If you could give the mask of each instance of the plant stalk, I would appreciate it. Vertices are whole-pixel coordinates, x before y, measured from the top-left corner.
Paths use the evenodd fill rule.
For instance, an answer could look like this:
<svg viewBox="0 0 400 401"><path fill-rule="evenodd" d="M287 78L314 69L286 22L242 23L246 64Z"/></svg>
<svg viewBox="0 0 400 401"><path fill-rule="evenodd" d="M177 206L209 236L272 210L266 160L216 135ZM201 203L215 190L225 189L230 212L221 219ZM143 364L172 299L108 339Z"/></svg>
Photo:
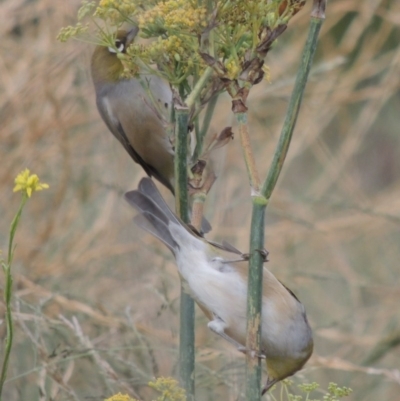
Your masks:
<svg viewBox="0 0 400 401"><path fill-rule="evenodd" d="M315 52L317 44L318 35L324 19L325 14L320 12L321 9L325 10L326 0L314 0L313 10L311 16L310 27L306 43L304 47L300 64L286 114L280 137L275 151L273 160L271 164L267 178L263 184L261 193L269 200L274 189L283 166L284 161L286 157L298 115L302 99Z"/></svg>
<svg viewBox="0 0 400 401"><path fill-rule="evenodd" d="M263 278L263 260L259 250L264 249L264 220L266 204L265 198L258 196L252 198L253 205L252 214L250 242L250 254L248 284L247 315L247 328L246 349L249 351L246 355L246 399L251 401L256 400L260 400L261 396L260 390L261 376L262 371L261 366L261 359L252 355L252 350L260 354L261 335L262 288Z"/></svg>
<svg viewBox="0 0 400 401"><path fill-rule="evenodd" d="M252 190L258 193L260 189L260 180L252 149L251 144L248 126L247 116L247 112L239 112L234 114L238 122L238 126L239 134L244 155L245 162Z"/></svg>
<svg viewBox="0 0 400 401"><path fill-rule="evenodd" d="M211 120L218 100L219 94L215 94L210 100L207 105L205 115L202 124L200 132L196 136L196 146L193 154L192 161L196 162L201 154L202 154L203 148L204 139L207 133L210 126Z"/></svg>
<svg viewBox="0 0 400 401"><path fill-rule="evenodd" d="M175 106L175 121L176 125L175 132L175 197L176 213L185 223L189 223L189 201L187 187L188 180L187 171L188 132L189 108L187 107ZM180 333L179 356L180 378L181 386L185 389L188 401L194 401L194 301L184 290L181 284L180 313Z"/></svg>
<svg viewBox="0 0 400 401"><path fill-rule="evenodd" d="M7 331L4 351L4 355L0 377L0 401L1 401L3 388L7 373L8 367L13 341L13 321L11 308L12 292L13 279L12 277L11 270L14 253L14 238L23 209L27 200L27 196L23 195L19 208L10 226L9 239L7 262L1 262L5 277L4 299L6 310L6 323Z"/></svg>
<svg viewBox="0 0 400 401"><path fill-rule="evenodd" d="M198 98L199 98L201 91L207 83L211 76L213 72L213 70L211 67L207 67L206 69L199 79L196 83L193 89L189 95L186 99L186 104L189 109L193 106Z"/></svg>
<svg viewBox="0 0 400 401"><path fill-rule="evenodd" d="M319 33L325 16L326 0L314 0L308 36L303 51L300 65L280 136L269 171L268 175L262 187L260 196L253 197L253 203L250 244L250 252L247 311L248 315L246 347L250 351L260 352L261 338L261 323L263 260L258 250L264 248L264 224L265 210L274 189L285 160L293 133L305 87L315 52ZM251 352L248 352L246 360L247 364L246 377L246 401L261 401L260 387L261 375L261 365L258 359L252 357Z"/></svg>

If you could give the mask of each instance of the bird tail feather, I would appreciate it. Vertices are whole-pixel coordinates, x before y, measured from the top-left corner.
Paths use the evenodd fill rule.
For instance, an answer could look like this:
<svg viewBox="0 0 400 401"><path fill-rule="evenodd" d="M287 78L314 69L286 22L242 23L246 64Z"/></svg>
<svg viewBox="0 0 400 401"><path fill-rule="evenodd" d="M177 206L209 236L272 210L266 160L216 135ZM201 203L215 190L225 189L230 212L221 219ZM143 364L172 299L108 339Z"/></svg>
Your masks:
<svg viewBox="0 0 400 401"><path fill-rule="evenodd" d="M169 248L171 252L175 255L179 247L179 246L172 237L168 227L160 220L155 216L150 213L143 212L143 214L140 214L134 217L133 220L138 226L151 234L157 238Z"/></svg>
<svg viewBox="0 0 400 401"><path fill-rule="evenodd" d="M150 178L144 178L140 181L138 189L126 193L125 198L131 206L133 206L140 214L134 217L134 221L137 225L157 238L161 241L175 254L179 250L179 246L171 234L170 227L170 222L174 226L184 227L182 223L174 214L170 209L158 191L155 185Z"/></svg>

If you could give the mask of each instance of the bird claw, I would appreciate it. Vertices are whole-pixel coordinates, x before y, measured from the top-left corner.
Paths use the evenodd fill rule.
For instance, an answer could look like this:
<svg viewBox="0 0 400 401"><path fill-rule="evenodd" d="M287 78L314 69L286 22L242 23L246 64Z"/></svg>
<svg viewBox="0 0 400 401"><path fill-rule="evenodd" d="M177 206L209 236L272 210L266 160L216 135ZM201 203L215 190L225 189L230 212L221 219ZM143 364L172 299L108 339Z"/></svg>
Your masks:
<svg viewBox="0 0 400 401"><path fill-rule="evenodd" d="M263 260L263 263L265 263L269 261L268 258L269 253L265 248L263 249L256 249L255 251L259 253L261 256ZM242 253L241 256L241 260L244 261L249 261L250 257L250 253Z"/></svg>
<svg viewBox="0 0 400 401"><path fill-rule="evenodd" d="M266 355L255 350L249 350L244 346L239 346L238 349L238 351L244 353L242 354L248 355L248 354L253 358L266 359Z"/></svg>
<svg viewBox="0 0 400 401"><path fill-rule="evenodd" d="M269 253L265 248L263 249L256 249L256 251L260 254L262 258L264 263L265 263L269 261L268 259Z"/></svg>

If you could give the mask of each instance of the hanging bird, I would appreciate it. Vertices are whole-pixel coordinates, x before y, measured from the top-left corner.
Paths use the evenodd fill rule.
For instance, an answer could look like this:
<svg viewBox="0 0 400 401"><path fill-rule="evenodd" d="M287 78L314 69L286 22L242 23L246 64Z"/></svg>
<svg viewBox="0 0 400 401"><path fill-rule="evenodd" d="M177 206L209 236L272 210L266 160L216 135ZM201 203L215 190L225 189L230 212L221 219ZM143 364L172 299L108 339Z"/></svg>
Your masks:
<svg viewBox="0 0 400 401"><path fill-rule="evenodd" d="M145 177L140 183L138 189L125 194L126 199L139 213L134 219L135 223L163 242L174 254L180 275L185 286L209 320L208 327L213 331L237 347L241 351L246 352L246 317L248 268L247 263L228 260L221 256L221 249L237 253L232 246L219 246L196 235L173 214L150 179ZM264 266L263 279L261 354L265 356L268 379L261 393L263 394L274 384L300 370L312 354L313 346L312 332L306 317L305 308L291 291L287 288L268 270Z"/></svg>
<svg viewBox="0 0 400 401"><path fill-rule="evenodd" d="M153 176L173 193L174 189L174 153L172 145L165 130L163 123L155 111L151 100L139 81L133 77L128 79L121 77L124 70L122 62L118 57L118 53L125 53L127 48L134 41L139 29L136 27L128 31L119 30L116 35L114 47L97 46L92 56L91 63L91 73L95 89L97 108L103 120L111 132L119 141L135 162L141 165L149 176ZM154 76L144 77L147 82L153 98L168 115L172 102L172 93L169 87L161 78Z"/></svg>

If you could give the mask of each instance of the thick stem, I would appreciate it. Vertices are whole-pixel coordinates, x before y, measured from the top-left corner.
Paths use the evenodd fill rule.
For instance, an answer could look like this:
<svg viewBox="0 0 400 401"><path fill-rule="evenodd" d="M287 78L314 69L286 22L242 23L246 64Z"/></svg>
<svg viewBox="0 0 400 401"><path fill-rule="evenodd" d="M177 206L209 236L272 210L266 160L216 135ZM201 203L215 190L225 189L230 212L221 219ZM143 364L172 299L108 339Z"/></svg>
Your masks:
<svg viewBox="0 0 400 401"><path fill-rule="evenodd" d="M176 107L175 113L175 120L176 124L175 133L175 197L176 213L185 223L189 223L189 204L187 186L188 181L187 172L187 151L188 131L189 109L186 107ZM185 390L189 401L194 401L194 301L183 289L181 285L180 312L180 334L179 357L180 379L181 385Z"/></svg>
<svg viewBox="0 0 400 401"><path fill-rule="evenodd" d="M177 106L175 109L175 121L176 125L175 132L175 158L174 162L175 174L175 206L177 215L187 224L189 221L189 207L187 185L188 181L187 168L187 153L188 149L187 145L188 139L188 131L189 109L185 107Z"/></svg>
<svg viewBox="0 0 400 401"><path fill-rule="evenodd" d="M263 260L259 250L264 249L264 219L266 204L265 198L256 196L252 198L253 202L250 242L250 254L248 284L247 321L247 330L246 347L248 351L246 359L246 399L253 401L260 400L261 396L260 388L261 376L261 360L252 351L259 355L261 347L261 322L262 300L263 266Z"/></svg>
<svg viewBox="0 0 400 401"><path fill-rule="evenodd" d="M185 389L187 398L188 401L194 401L195 386L194 377L195 354L194 347L195 336L194 327L194 317L195 315L194 302L190 295L185 292L181 285L180 308L180 333L179 356L179 365L181 386Z"/></svg>
<svg viewBox="0 0 400 401"><path fill-rule="evenodd" d="M304 48L300 67L298 71L294 88L287 111L283 128L274 155L267 178L263 184L260 196L253 197L253 206L251 228L248 291L248 305L247 309L248 317L246 346L249 351L260 351L261 320L263 260L257 249L264 249L264 222L265 210L280 173L287 153L299 110L303 93L312 62L316 47L319 31L323 21L326 1L322 0L315 0L311 18L309 34ZM251 357L251 352L249 352L247 358L246 389L246 400L251 401L261 401L260 387L261 373L260 361Z"/></svg>

